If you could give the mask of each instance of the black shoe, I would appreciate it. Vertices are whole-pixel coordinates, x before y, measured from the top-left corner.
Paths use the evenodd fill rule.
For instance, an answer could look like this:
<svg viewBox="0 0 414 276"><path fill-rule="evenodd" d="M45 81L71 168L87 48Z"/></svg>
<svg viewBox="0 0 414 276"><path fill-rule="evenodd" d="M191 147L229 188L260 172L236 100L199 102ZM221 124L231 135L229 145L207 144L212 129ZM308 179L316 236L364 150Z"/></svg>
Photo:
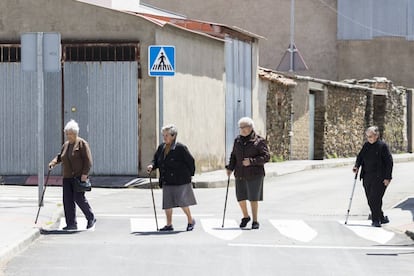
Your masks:
<svg viewBox="0 0 414 276"><path fill-rule="evenodd" d="M62 230L67 231L71 231L79 229L77 227L77 225L69 225L67 226L62 228Z"/></svg>
<svg viewBox="0 0 414 276"><path fill-rule="evenodd" d="M187 226L186 231L192 231L193 230L196 223L194 219L193 219L191 224L190 222Z"/></svg>
<svg viewBox="0 0 414 276"><path fill-rule="evenodd" d="M251 220L250 216L246 218L243 218L241 219L240 228L244 228L246 227L248 222Z"/></svg>
<svg viewBox="0 0 414 276"><path fill-rule="evenodd" d="M381 227L381 223L378 221L373 221L371 225L374 227Z"/></svg>
<svg viewBox="0 0 414 276"><path fill-rule="evenodd" d="M384 216L381 220L381 224L386 224L390 222L387 216Z"/></svg>
<svg viewBox="0 0 414 276"><path fill-rule="evenodd" d="M260 225L257 221L253 221L252 225L252 229L259 229Z"/></svg>
<svg viewBox="0 0 414 276"><path fill-rule="evenodd" d="M160 231L173 231L174 229L172 225L166 225L162 228L158 230Z"/></svg>
<svg viewBox="0 0 414 276"><path fill-rule="evenodd" d="M94 227L95 223L96 223L96 219L95 218L91 220L88 220L87 224L86 229L90 229L90 228Z"/></svg>

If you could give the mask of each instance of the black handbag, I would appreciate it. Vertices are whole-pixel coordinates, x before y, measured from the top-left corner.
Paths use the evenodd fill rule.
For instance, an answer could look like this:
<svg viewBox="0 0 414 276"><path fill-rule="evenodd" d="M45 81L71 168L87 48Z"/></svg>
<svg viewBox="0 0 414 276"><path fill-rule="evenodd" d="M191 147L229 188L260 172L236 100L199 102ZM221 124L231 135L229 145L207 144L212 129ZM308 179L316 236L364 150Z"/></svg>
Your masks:
<svg viewBox="0 0 414 276"><path fill-rule="evenodd" d="M81 181L79 177L74 177L73 180L74 178L73 184L74 182L74 188L76 192L84 192L91 191L92 187L91 183L89 178L88 177L86 181Z"/></svg>
<svg viewBox="0 0 414 276"><path fill-rule="evenodd" d="M91 183L89 178L88 177L86 181L81 181L81 177L73 177L73 181L74 189L76 192L84 192L91 191L92 187ZM72 162L71 164L70 158L68 158L70 166L72 167ZM73 172L72 173L73 175Z"/></svg>

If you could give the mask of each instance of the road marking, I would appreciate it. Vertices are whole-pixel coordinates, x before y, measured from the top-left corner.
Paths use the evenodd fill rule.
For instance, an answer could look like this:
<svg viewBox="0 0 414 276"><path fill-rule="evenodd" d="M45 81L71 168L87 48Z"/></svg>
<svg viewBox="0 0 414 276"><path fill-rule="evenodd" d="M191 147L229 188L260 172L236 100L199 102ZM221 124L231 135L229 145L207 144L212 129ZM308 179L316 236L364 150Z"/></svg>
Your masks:
<svg viewBox="0 0 414 276"><path fill-rule="evenodd" d="M380 251L378 250L385 251L414 251L414 247L412 246L409 247L405 246L400 247L394 246L373 246L371 247L367 246L363 247L343 246L314 246L308 245L310 246L304 245L288 245L266 244L258 244L238 243L229 243L228 246L237 247L253 247L270 248L274 248L297 249L328 249L351 250L367 250Z"/></svg>
<svg viewBox="0 0 414 276"><path fill-rule="evenodd" d="M271 224L283 235L296 240L303 242L309 242L314 239L317 235L317 232L304 222L305 221L299 220L270 220Z"/></svg>
<svg viewBox="0 0 414 276"><path fill-rule="evenodd" d="M83 217L78 217L76 218L77 222L77 230L79 231L86 230L87 222L87 220ZM58 230L62 230L67 224L66 225L66 221L64 217L63 216L60 220L60 222Z"/></svg>
<svg viewBox="0 0 414 276"><path fill-rule="evenodd" d="M203 227L204 231L211 235L220 239L227 240L232 240L236 238L242 234L242 231L236 221L237 220L225 220L224 226L226 226L224 228L220 227L222 226L222 220L220 219L201 219L201 223Z"/></svg>
<svg viewBox="0 0 414 276"><path fill-rule="evenodd" d="M131 218L130 221L130 225L131 233L146 232L152 232L157 231L156 225L155 218L149 219L151 218L138 218L140 219L135 218ZM165 225L166 221L163 219L158 219L158 227L161 228Z"/></svg>
<svg viewBox="0 0 414 276"><path fill-rule="evenodd" d="M134 217L145 217L143 218L150 217L154 217L154 215L153 213L145 214L112 214L96 213L96 216L99 217L129 217L127 218ZM212 217L215 215L211 214L193 214L193 217L197 219L199 217ZM184 214L175 214L172 216L177 217L186 217L186 215ZM158 215L158 212L157 213ZM163 212L162 213L163 215Z"/></svg>
<svg viewBox="0 0 414 276"><path fill-rule="evenodd" d="M338 221L338 223L340 223L360 237L361 237L368 240L374 241L381 244L385 244L393 238L395 234L389 231L387 231L380 227L372 227L371 225L371 221L365 220L356 220L352 221L349 221L345 226L344 221Z"/></svg>

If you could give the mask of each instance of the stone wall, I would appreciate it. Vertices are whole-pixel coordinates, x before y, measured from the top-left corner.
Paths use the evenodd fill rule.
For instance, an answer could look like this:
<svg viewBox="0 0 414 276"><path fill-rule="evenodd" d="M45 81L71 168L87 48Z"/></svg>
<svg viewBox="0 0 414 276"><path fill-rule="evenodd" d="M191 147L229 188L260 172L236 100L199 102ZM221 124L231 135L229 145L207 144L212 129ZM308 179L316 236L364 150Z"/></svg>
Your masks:
<svg viewBox="0 0 414 276"><path fill-rule="evenodd" d="M356 155L360 149L361 144L363 140L365 127L365 117L367 101L367 92L356 89L351 89L331 86L327 88L328 92L327 94L326 115L324 138L324 158L343 157L351 157Z"/></svg>
<svg viewBox="0 0 414 276"><path fill-rule="evenodd" d="M407 89L393 86L388 80L381 79L365 80L360 81L350 80L342 82L336 82L297 76L282 76L272 72L278 77L260 76L268 81L266 115L267 113L267 139L273 160L306 159L320 159L350 157L356 156L365 140L364 131L368 126L377 125L380 129L382 138L388 143L392 152L407 152ZM314 109L314 122L313 145L311 145L310 129L309 94L313 94L315 100ZM287 78L295 84L288 83Z"/></svg>
<svg viewBox="0 0 414 276"><path fill-rule="evenodd" d="M383 93L374 93L372 101L372 108L373 110L372 121L367 122L367 125L375 125L379 127L381 138L389 145L390 149L393 153L403 152L407 152L408 145L407 140L407 93L406 88L394 86L392 82L384 78L373 78L375 79L357 81L358 83L376 89Z"/></svg>
<svg viewBox="0 0 414 276"><path fill-rule="evenodd" d="M267 97L266 114L267 120L266 124L267 132L267 140L271 156L274 161L279 160L288 160L290 152L290 136L291 124L292 96L291 87L275 82L269 82Z"/></svg>

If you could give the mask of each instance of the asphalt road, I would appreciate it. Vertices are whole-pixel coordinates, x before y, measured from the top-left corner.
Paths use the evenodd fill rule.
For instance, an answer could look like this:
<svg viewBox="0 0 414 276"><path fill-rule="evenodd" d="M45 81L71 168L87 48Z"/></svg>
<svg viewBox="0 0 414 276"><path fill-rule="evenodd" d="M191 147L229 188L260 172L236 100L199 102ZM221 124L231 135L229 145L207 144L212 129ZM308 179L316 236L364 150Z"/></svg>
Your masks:
<svg viewBox="0 0 414 276"><path fill-rule="evenodd" d="M95 230L69 234L55 233L44 235L31 246L8 263L5 269L5 275L60 275L274 275L413 275L414 269L412 263L414 252L414 242L403 234L391 230L397 221L403 222L412 219L410 212L392 207L414 194L412 171L413 163L400 163L395 165L394 178L384 198L384 208L392 221L389 226L381 228L371 228L367 217L369 212L360 181L357 185L348 225L343 224L353 183L351 168L343 168L312 170L265 180L265 197L259 211L261 227L257 230L240 230L238 224L241 217L234 193L234 188L230 188L225 227L221 229L225 192L225 188L195 190L198 204L191 209L197 222L194 232L185 232L186 220L181 210L174 210L173 221L175 232L161 233L156 230L150 190L130 189L96 189L88 195L98 220ZM155 190L155 196L160 228L165 224L164 215L161 209L161 190ZM51 188L50 194L55 195L60 188Z"/></svg>

